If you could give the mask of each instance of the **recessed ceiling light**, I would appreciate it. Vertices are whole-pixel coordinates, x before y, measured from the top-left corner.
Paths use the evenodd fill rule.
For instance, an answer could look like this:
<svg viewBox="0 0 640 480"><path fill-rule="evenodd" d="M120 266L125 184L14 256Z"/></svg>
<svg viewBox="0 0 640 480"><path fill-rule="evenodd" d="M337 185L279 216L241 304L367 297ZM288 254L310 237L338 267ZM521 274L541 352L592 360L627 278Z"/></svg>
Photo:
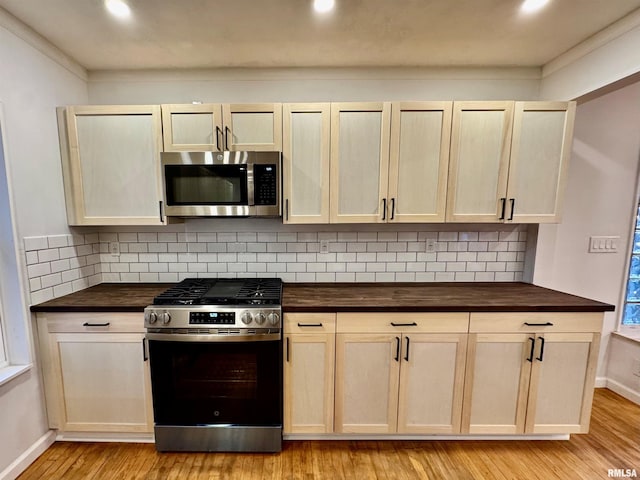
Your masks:
<svg viewBox="0 0 640 480"><path fill-rule="evenodd" d="M537 11L543 7L547 4L549 0L525 0L521 7L522 12L531 13Z"/></svg>
<svg viewBox="0 0 640 480"><path fill-rule="evenodd" d="M124 1L120 0L105 0L105 5L109 12L115 16L119 18L128 18L131 13L130 8Z"/></svg>
<svg viewBox="0 0 640 480"><path fill-rule="evenodd" d="M323 13L331 11L334 7L335 5L335 1L333 0L314 0L314 7L315 11L319 13Z"/></svg>

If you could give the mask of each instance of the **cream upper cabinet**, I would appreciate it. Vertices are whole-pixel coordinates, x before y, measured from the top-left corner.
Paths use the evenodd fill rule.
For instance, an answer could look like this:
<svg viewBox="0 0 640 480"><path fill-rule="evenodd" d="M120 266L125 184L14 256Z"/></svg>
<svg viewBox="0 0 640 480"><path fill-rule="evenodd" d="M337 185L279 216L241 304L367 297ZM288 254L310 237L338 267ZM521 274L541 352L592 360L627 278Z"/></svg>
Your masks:
<svg viewBox="0 0 640 480"><path fill-rule="evenodd" d="M506 196L508 201L506 219L515 223L542 223L559 222L571 148L576 102L516 102L514 116L508 187Z"/></svg>
<svg viewBox="0 0 640 480"><path fill-rule="evenodd" d="M165 151L282 151L282 105L275 103L259 104L170 104L162 105L162 115Z"/></svg>
<svg viewBox="0 0 640 480"><path fill-rule="evenodd" d="M284 210L283 223L329 223L330 144L330 104L326 103L316 104L283 104L283 166L284 184L283 188Z"/></svg>
<svg viewBox="0 0 640 480"><path fill-rule="evenodd" d="M336 343L336 380L335 431L346 433L377 433L436 434L459 433L461 424L467 332L469 315L465 313L389 313L338 313Z"/></svg>
<svg viewBox="0 0 640 480"><path fill-rule="evenodd" d="M335 324L335 313L314 313L308 314L290 313L284 315L285 342L284 355L284 434L329 433L333 432L334 406Z"/></svg>
<svg viewBox="0 0 640 480"><path fill-rule="evenodd" d="M331 103L331 162L330 217L331 223L383 223L387 221L387 199L391 103Z"/></svg>
<svg viewBox="0 0 640 480"><path fill-rule="evenodd" d="M408 222L421 223L445 221L446 194L448 173L452 107L452 102L398 102L392 104L389 182L388 191L389 207L388 218L389 222Z"/></svg>
<svg viewBox="0 0 640 480"><path fill-rule="evenodd" d="M151 433L153 429L153 418L149 369L144 343L144 329L139 314L71 313L38 314L37 322L48 416L50 427L65 432L78 432L93 433L102 432L135 433Z"/></svg>
<svg viewBox="0 0 640 480"><path fill-rule="evenodd" d="M162 147L160 111L160 106L72 106L58 109L58 116L68 221L69 225L157 225L165 223L161 209L160 151Z"/></svg>
<svg viewBox="0 0 640 480"><path fill-rule="evenodd" d="M453 112L446 220L452 222L496 222L504 220L504 210L506 206L506 191L508 176L514 102L453 102Z"/></svg>
<svg viewBox="0 0 640 480"><path fill-rule="evenodd" d="M543 223L559 222L570 153L575 113L575 102L454 102L449 181L447 205L447 222L492 222Z"/></svg>
<svg viewBox="0 0 640 480"><path fill-rule="evenodd" d="M163 129L164 151L168 152L185 151L221 151L225 148L222 143L223 139L222 130L222 108L220 104L161 104Z"/></svg>
<svg viewBox="0 0 640 480"><path fill-rule="evenodd" d="M227 150L238 151L282 151L282 105L278 103L264 103L260 104L222 104L224 144Z"/></svg>
<svg viewBox="0 0 640 480"><path fill-rule="evenodd" d="M463 414L463 433L482 434L536 434L587 433L589 424L603 314L598 313L543 313L535 314L480 313L471 315Z"/></svg>

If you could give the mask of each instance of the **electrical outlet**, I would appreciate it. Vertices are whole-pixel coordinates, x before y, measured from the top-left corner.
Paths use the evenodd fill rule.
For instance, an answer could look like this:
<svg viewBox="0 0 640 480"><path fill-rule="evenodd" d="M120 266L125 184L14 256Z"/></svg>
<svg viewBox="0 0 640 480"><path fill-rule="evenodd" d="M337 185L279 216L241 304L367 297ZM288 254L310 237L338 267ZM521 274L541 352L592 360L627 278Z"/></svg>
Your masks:
<svg viewBox="0 0 640 480"><path fill-rule="evenodd" d="M632 360L632 374L637 377L640 377L640 359L637 358Z"/></svg>
<svg viewBox="0 0 640 480"><path fill-rule="evenodd" d="M320 253L325 254L329 253L329 241L327 240L321 240L320 243Z"/></svg>
<svg viewBox="0 0 640 480"><path fill-rule="evenodd" d="M432 238L427 238L426 241L426 245L425 249L427 253L437 252L436 251L436 240Z"/></svg>
<svg viewBox="0 0 640 480"><path fill-rule="evenodd" d="M113 256L119 256L120 254L120 246L118 242L109 242L109 253Z"/></svg>

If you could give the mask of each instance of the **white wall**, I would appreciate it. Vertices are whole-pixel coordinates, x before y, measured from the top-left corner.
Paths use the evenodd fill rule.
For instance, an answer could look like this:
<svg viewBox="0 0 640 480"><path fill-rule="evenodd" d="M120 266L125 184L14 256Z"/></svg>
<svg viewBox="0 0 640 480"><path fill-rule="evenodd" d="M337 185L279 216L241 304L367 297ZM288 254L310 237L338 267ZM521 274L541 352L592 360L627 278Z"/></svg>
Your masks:
<svg viewBox="0 0 640 480"><path fill-rule="evenodd" d="M190 103L194 101L220 103L277 102L363 101L425 100L534 100L538 98L540 70L535 68L409 69L240 69L173 72L94 72L89 75L89 99L92 104L133 104Z"/></svg>
<svg viewBox="0 0 640 480"><path fill-rule="evenodd" d="M11 196L15 214L16 243L10 246L3 240L1 265L2 283L7 282L26 293L24 282L20 282L16 268L24 268L24 251L20 252L20 263L12 265L7 256L15 255L15 246L22 250L21 237L41 233L65 233L69 231L66 221L55 112L55 106L71 103L86 103L88 99L85 81L47 56L5 27L5 18L0 10L0 103L3 109L5 150ZM0 386L0 472L4 471L48 431L37 365L28 372ZM12 313L10 334L23 338L14 338L12 343L27 351L32 349L32 337L28 311L18 295L8 295L3 300L4 308ZM34 44L43 45L37 36L32 36ZM27 38L30 34L26 31L21 32Z"/></svg>
<svg viewBox="0 0 640 480"><path fill-rule="evenodd" d="M570 163L562 223L555 225L540 225L534 277L535 284L617 305L624 286L628 249L636 203L636 190L640 152L640 82L579 105L577 109L572 157ZM618 253L602 254L588 253L588 242L591 235L612 235L621 237ZM617 327L619 312L606 313L604 331L598 373L599 378L606 374L605 360L610 332Z"/></svg>

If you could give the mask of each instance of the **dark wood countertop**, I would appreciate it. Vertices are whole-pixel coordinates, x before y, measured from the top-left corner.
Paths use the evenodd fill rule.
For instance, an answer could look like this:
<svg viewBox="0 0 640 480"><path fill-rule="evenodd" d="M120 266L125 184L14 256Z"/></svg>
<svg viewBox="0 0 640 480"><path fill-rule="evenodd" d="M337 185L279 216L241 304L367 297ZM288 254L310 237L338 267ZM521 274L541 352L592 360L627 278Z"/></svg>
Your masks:
<svg viewBox="0 0 640 480"><path fill-rule="evenodd" d="M596 301L525 283L498 282L490 283L471 282L466 283L345 283L287 284L283 294L283 310L289 312L410 311L452 312L457 311L475 312L488 311L515 312L520 311L557 312L563 311L583 312L613 311L615 306Z"/></svg>
<svg viewBox="0 0 640 480"><path fill-rule="evenodd" d="M103 283L77 292L36 305L31 305L31 311L38 312L142 312L144 308L153 303L153 298L176 283Z"/></svg>
<svg viewBox="0 0 640 480"><path fill-rule="evenodd" d="M578 312L598 312L615 310L612 305L524 283L513 282L475 283L320 283L308 284L286 283L283 290L283 310L290 312L407 311L444 312L463 311L470 312L493 311L509 312L522 311L557 312L561 311ZM82 311L105 312L142 312L144 308L152 303L154 297L174 284L165 283L104 283L30 307L32 312L77 312Z"/></svg>

